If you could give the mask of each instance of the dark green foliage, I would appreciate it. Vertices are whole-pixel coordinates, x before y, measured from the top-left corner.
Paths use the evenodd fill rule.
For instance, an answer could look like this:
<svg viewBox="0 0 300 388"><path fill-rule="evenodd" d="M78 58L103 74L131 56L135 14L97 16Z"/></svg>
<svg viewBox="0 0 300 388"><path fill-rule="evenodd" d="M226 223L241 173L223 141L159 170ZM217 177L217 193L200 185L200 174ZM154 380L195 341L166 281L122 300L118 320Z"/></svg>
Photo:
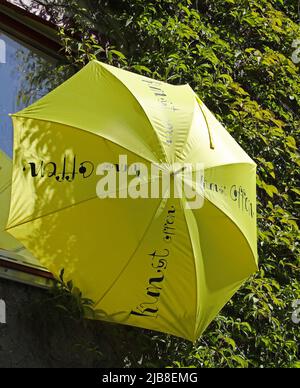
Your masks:
<svg viewBox="0 0 300 388"><path fill-rule="evenodd" d="M60 29L64 60L57 72L68 76L94 58L152 77L176 84L188 82L245 150L258 163L258 243L260 263L260 271L252 277L228 304L199 341L193 346L169 336L146 335L139 330L134 329L134 336L141 336L140 348L134 355L130 350L125 365L163 365L209 367L300 367L299 354L300 326L292 322L292 302L300 298L299 271L300 263L298 218L299 214L299 129L300 81L299 66L292 62L293 41L300 38L300 28L298 24L297 0L290 1L276 0L158 0L86 1L74 0L60 3L67 4L66 8L59 8L56 1L52 0L44 11L55 21L59 17L67 27Z"/></svg>

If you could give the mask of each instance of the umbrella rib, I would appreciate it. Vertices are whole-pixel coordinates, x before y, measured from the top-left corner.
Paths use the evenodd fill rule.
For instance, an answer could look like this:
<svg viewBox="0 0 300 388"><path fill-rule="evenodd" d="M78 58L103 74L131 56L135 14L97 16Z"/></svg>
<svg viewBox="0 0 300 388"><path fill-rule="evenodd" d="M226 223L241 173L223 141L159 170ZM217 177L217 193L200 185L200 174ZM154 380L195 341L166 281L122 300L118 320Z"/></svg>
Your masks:
<svg viewBox="0 0 300 388"><path fill-rule="evenodd" d="M7 189L11 186L11 182L9 180L8 183L0 189L0 194L1 194Z"/></svg>
<svg viewBox="0 0 300 388"><path fill-rule="evenodd" d="M27 220L13 225L5 228L5 229L3 230L8 231L17 227L23 225L27 223L32 222L47 216L54 214L58 212L63 211L74 206L76 206L94 199L98 198L98 196L96 194L95 196L85 199L75 203L55 210Z"/></svg>
<svg viewBox="0 0 300 388"><path fill-rule="evenodd" d="M234 226L239 230L246 242L249 247L254 259L255 263L257 262L255 253L254 253L249 241L248 242L248 238L246 237L241 229L237 223L228 215L227 215L225 211L224 211L218 206L205 196L205 198L208 202L222 213L223 213L225 217L227 217Z"/></svg>
<svg viewBox="0 0 300 388"><path fill-rule="evenodd" d="M6 231L7 231L14 228L36 220L59 212L67 209L81 204L91 200L96 199L102 200L102 198L100 198L96 195L89 198L85 199L55 210L51 212L46 213L37 217L29 219L20 223L11 226L4 229ZM150 182L160 179L157 177L151 177L146 181L145 181L140 184L141 186L149 183ZM121 187L114 191L107 193L108 196L113 193L118 193L124 189L126 187Z"/></svg>
<svg viewBox="0 0 300 388"><path fill-rule="evenodd" d="M188 152L188 143L189 137L191 130L192 125L194 120L195 114L195 106L198 106L198 104L196 105L194 105L192 118L191 118L184 143L181 148L181 154L182 154L186 155ZM185 155L184 158L185 159L186 159Z"/></svg>
<svg viewBox="0 0 300 388"><path fill-rule="evenodd" d="M190 232L190 226L186 216L186 212L183 208L185 222L186 224L187 229L191 247L193 254L193 261L195 270L196 288L196 297L195 320L195 329L194 336L194 338L197 330L197 326L198 306L198 296L199 280L197 274L198 273L195 262L196 254L192 240ZM181 201L182 207L184 206L182 198ZM201 247L200 243L199 245L199 248L202 253ZM193 217L195 217L193 213L192 212ZM197 226L197 231L199 231L198 228ZM200 235L200 233L197 234Z"/></svg>
<svg viewBox="0 0 300 388"><path fill-rule="evenodd" d="M100 303L113 287L117 282L120 278L121 276L129 265L144 240L144 239L148 232L152 224L161 205L165 199L163 195L155 211L140 240L137 246L122 269L113 282L98 300L95 302L94 307L95 307Z"/></svg>
<svg viewBox="0 0 300 388"><path fill-rule="evenodd" d="M59 121L39 118L38 119L34 117L30 116L25 116L17 114L11 114L12 117L17 117L25 119L30 119L38 121L40 121L53 124L57 124L69 127L83 132L90 135L95 136L98 138L101 138L112 143L125 150L130 152L135 155L136 155L141 158L148 162L155 164L157 164L157 162L150 159L128 148L123 146L112 140L106 137L102 134L88 131L86 129Z"/></svg>
<svg viewBox="0 0 300 388"><path fill-rule="evenodd" d="M256 263L256 256L253 251L249 241L248 242L248 238L246 237L241 229L237 223L223 210L208 198L205 194L205 191L204 194L204 200L206 200L213 206L221 212L225 217L229 219L231 223L233 223L235 227L239 230L245 240L251 251L255 261ZM186 180L185 183L195 190L195 187L193 187L191 186L189 181ZM202 193L198 191L198 194L203 197L203 193ZM197 187L196 186L196 191L197 191Z"/></svg>
<svg viewBox="0 0 300 388"><path fill-rule="evenodd" d="M205 121L209 137L210 147L211 149L215 149L215 148L214 144L210 127L208 123L207 117L206 116L201 106L202 102L199 97L195 94L197 102Z"/></svg>
<svg viewBox="0 0 300 388"><path fill-rule="evenodd" d="M102 67L103 68L107 71L119 82L124 86L133 97L141 108L144 113L146 118L149 122L150 124L153 129L155 128L152 122L152 121L148 115L148 114L145 109L141 104L138 99L128 86L127 86L125 82L124 82L113 73L106 68L100 63ZM170 163L166 150L161 141L161 140L155 130L154 130L158 143L160 146L163 152L165 157L165 161Z"/></svg>

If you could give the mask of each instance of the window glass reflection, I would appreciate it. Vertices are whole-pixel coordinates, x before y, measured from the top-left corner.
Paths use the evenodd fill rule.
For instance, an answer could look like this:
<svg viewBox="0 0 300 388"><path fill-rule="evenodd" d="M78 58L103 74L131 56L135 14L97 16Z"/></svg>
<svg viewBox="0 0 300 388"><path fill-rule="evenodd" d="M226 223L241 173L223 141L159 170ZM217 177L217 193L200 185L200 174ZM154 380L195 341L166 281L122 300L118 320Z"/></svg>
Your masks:
<svg viewBox="0 0 300 388"><path fill-rule="evenodd" d="M4 33L0 31L0 147L8 156L12 157L12 143L13 135L11 119L8 114L18 111L44 95L52 88L52 81L49 77L53 74L54 64L50 59L44 57L40 54L16 41Z"/></svg>

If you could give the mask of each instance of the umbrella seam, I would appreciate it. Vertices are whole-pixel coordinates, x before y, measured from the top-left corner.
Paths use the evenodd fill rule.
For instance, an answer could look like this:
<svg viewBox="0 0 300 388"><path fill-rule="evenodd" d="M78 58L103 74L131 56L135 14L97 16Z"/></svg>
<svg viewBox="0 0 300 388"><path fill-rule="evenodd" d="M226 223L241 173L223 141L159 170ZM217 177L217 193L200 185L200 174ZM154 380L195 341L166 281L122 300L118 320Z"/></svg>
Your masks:
<svg viewBox="0 0 300 388"><path fill-rule="evenodd" d="M96 301L94 306L96 307L105 297L120 278L129 265L132 260L135 256L136 253L140 247L154 220L159 209L165 198L163 196L158 205L155 212L151 218L151 219L140 240L137 246L120 272L113 282L100 298Z"/></svg>
<svg viewBox="0 0 300 388"><path fill-rule="evenodd" d="M103 68L107 71L125 87L133 97L141 108L144 113L146 118L149 122L151 126L154 130L155 135L160 146L163 152L165 157L165 161L168 163L170 163L166 150L162 143L160 138L154 129L155 127L153 123L145 109L141 104L138 99L135 95L124 82L104 66L103 66L101 62L97 61L93 61L97 63ZM122 69L125 71L127 70Z"/></svg>
<svg viewBox="0 0 300 388"><path fill-rule="evenodd" d="M210 147L211 149L215 149L215 147L213 141L212 135L210 127L208 123L208 121L203 109L202 108L201 103L202 105L202 102L199 97L198 97L196 93L195 94L196 100L203 116L205 121L209 137Z"/></svg>
<svg viewBox="0 0 300 388"><path fill-rule="evenodd" d="M22 222L5 228L5 229L3 230L8 231L15 228L19 226L21 226L27 223L36 221L37 220L48 216L56 213L62 211L66 210L74 206L79 205L86 202L97 198L97 195L94 196L89 198L88 198L70 205L64 207L53 211L39 216Z"/></svg>
<svg viewBox="0 0 300 388"><path fill-rule="evenodd" d="M195 341L195 337L197 330L197 323L198 309L199 311L198 304L198 295L199 283L199 279L197 273L195 261L196 257L196 255L192 241L190 233L190 229L189 224L186 217L186 213L185 210L183 210L184 216L185 221L188 232L189 239L191 246L191 247L193 254L193 262L195 271L196 287L196 297L195 320L195 324L193 336L193 341ZM181 201L182 205L184 205L183 200L181 197ZM200 244L200 248L201 250L201 246Z"/></svg>
<svg viewBox="0 0 300 388"><path fill-rule="evenodd" d="M53 211L28 220L22 222L11 226L4 229L6 231L17 227L25 224L29 222L32 222L36 220L65 210L74 206L76 206L86 202L90 200L97 199L102 200L96 194L95 196L85 199L82 200L70 205L57 209ZM150 178L145 182L141 183L141 186L148 183L160 178L154 177L156 178ZM118 193L126 187L123 187L116 190L117 194ZM107 194L109 195L115 191L113 191L109 193Z"/></svg>
<svg viewBox="0 0 300 388"><path fill-rule="evenodd" d="M141 158L148 162L155 164L157 164L157 163L136 152L133 151L128 148L123 146L112 140L100 134L93 132L91 132L83 128L71 125L60 121L52 120L44 118L36 118L31 116L27 116L16 114L12 114L11 117L16 117L21 118L27 120L33 120L40 121L53 124L58 124L60 125L69 127L76 130L84 132L87 134L101 138L114 144L125 150L130 152L135 155L136 155ZM148 150L152 152L151 148Z"/></svg>
<svg viewBox="0 0 300 388"><path fill-rule="evenodd" d="M184 153L183 158L184 156L184 160L186 159L185 156L187 152L186 147L188 143L189 136L191 131L191 127L192 127L195 115L195 109L196 105L195 102L195 98L194 100L194 106L193 111L192 118L190 122L189 128L187 132L185 141L181 148L181 153ZM177 153L176 151L175 154Z"/></svg>
<svg viewBox="0 0 300 388"><path fill-rule="evenodd" d="M223 210L208 198L207 197L204 192L204 199L208 201L208 202L222 213L223 213L225 217L229 219L240 232L246 241L249 247L254 259L255 263L257 262L256 257L256 256L253 251L249 241L248 242L248 238L246 237L241 229L237 223ZM189 185L190 182L188 181L185 182ZM200 194L202 197L203 195L200 192ZM197 191L197 186L196 189ZM199 192L197 193L199 194Z"/></svg>
<svg viewBox="0 0 300 388"><path fill-rule="evenodd" d="M4 186L3 185L0 189L0 194L1 194L11 186L11 181L7 181L9 182Z"/></svg>

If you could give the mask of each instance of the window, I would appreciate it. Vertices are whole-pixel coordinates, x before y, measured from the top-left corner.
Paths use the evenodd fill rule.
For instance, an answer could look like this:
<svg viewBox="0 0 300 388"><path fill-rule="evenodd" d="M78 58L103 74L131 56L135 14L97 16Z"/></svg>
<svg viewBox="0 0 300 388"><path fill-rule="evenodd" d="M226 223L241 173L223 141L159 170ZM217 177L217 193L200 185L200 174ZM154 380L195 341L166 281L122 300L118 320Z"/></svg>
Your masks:
<svg viewBox="0 0 300 388"><path fill-rule="evenodd" d="M40 79L35 77L37 72L41 72L43 67L46 74L54 61L36 52L33 48L29 48L17 41L0 30L0 118L1 122L0 143L0 147L7 155L12 156L12 129L11 120L8 114L18 111L42 96L48 92L50 88L46 78Z"/></svg>
<svg viewBox="0 0 300 388"><path fill-rule="evenodd" d="M1 14L2 9L0 7L0 163L0 273L0 277L8 278L23 282L40 286L47 286L52 276L47 270L40 266L39 262L14 238L4 231L9 209L10 193L11 160L13 152L13 131L11 119L8 114L18 111L44 95L54 86L47 75L51 75L51 69L55 64L55 58L49 55L49 46L46 42L51 42L52 49L55 44L43 34L40 39L36 27L37 23L43 23L30 15L26 15L24 11L10 5L7 8L10 15ZM31 33L30 27L26 26L27 17L35 26ZM30 36L30 44L28 44L28 36ZM21 35L25 39L20 39Z"/></svg>

